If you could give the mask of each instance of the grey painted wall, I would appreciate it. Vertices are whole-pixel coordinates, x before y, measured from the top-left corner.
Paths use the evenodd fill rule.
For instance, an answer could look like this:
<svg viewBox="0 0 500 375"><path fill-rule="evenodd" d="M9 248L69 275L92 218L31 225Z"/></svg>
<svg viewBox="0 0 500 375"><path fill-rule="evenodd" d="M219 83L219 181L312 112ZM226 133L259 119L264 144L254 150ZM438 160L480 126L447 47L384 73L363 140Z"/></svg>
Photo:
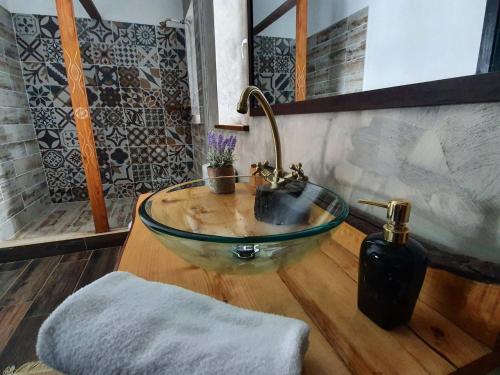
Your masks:
<svg viewBox="0 0 500 375"><path fill-rule="evenodd" d="M448 246L458 252L500 263L500 103L416 108L376 110L305 115L281 116L277 118L282 139L285 165L298 161L303 161L305 171L312 181L332 188L351 204L384 219L385 210L357 205L357 200L363 198L373 199L408 198L414 206L410 223L411 230L423 237ZM274 160L271 133L265 117L250 119L250 133L239 134L237 167L242 175L246 174L251 163L265 159Z"/></svg>
<svg viewBox="0 0 500 375"><path fill-rule="evenodd" d="M0 240L6 240L28 223L29 218L36 216L49 205L49 194L38 145L36 140L32 117L28 107L27 97L23 81L20 62L13 29L11 16L8 11L0 6L0 172Z"/></svg>

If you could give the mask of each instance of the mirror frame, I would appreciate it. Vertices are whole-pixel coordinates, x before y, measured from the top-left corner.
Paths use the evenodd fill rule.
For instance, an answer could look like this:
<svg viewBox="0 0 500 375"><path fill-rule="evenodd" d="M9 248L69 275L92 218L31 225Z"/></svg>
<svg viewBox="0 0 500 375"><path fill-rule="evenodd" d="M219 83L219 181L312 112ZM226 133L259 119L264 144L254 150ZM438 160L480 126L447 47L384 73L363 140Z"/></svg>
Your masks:
<svg viewBox="0 0 500 375"><path fill-rule="evenodd" d="M379 89L295 102L283 104L271 105L275 115L303 114L348 111L428 106L451 105L458 104L500 102L500 72L492 72L458 77ZM485 21L491 20L493 26L483 27L483 31L481 43L481 54L489 45L494 43L492 33L487 31L496 28L497 17L500 7L500 0L488 0L486 10ZM247 0L249 83L254 85L253 58L253 0ZM251 105L250 116L261 116L265 114L261 108ZM478 72L484 71L478 65Z"/></svg>

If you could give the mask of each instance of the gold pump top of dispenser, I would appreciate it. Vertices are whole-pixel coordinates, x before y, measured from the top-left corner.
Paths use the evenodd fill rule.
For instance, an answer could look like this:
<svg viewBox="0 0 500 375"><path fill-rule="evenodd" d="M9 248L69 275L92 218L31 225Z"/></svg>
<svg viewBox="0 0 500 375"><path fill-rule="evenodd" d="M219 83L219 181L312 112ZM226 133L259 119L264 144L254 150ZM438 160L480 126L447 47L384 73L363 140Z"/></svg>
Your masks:
<svg viewBox="0 0 500 375"><path fill-rule="evenodd" d="M409 234L407 224L409 220L411 209L411 203L408 201L400 199L394 199L387 202L374 201L368 200L358 200L359 203L371 205L388 209L387 210L387 222L383 227L384 240L398 244L404 244L407 242Z"/></svg>

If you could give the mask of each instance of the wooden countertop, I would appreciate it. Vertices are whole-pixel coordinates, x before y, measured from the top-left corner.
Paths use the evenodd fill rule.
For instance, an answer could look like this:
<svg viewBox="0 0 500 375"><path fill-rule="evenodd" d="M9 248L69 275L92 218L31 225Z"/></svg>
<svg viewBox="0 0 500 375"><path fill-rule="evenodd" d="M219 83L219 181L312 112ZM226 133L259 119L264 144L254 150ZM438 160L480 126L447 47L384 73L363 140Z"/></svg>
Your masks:
<svg viewBox="0 0 500 375"><path fill-rule="evenodd" d="M368 373L411 374L485 373L490 369L500 365L500 358L498 334L500 330L500 287L468 280L439 270L429 269L410 325L388 332L378 327L358 310L356 304L359 246L365 235L354 227L344 223L330 237L319 250L311 254L298 264L275 273L242 276L219 274L201 269L186 262L164 247L144 225L136 213L131 231L123 248L118 270L130 272L145 279L177 285L240 307L302 319L311 326L310 345L304 363L304 374L364 374ZM137 208L147 195L138 198Z"/></svg>

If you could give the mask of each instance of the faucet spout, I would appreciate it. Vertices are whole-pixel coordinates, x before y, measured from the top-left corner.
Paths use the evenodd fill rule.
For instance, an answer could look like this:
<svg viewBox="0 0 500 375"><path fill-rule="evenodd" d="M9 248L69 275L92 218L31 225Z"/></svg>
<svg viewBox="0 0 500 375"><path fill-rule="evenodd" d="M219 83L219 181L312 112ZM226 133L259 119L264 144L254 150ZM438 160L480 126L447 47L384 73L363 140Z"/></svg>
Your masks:
<svg viewBox="0 0 500 375"><path fill-rule="evenodd" d="M248 86L243 92L238 103L237 110L240 113L244 114L248 112L250 97L254 96L261 106L268 120L271 127L275 151L275 179L282 177L283 172L282 159L282 155L280 139L277 124L271 107L261 90L255 86Z"/></svg>

